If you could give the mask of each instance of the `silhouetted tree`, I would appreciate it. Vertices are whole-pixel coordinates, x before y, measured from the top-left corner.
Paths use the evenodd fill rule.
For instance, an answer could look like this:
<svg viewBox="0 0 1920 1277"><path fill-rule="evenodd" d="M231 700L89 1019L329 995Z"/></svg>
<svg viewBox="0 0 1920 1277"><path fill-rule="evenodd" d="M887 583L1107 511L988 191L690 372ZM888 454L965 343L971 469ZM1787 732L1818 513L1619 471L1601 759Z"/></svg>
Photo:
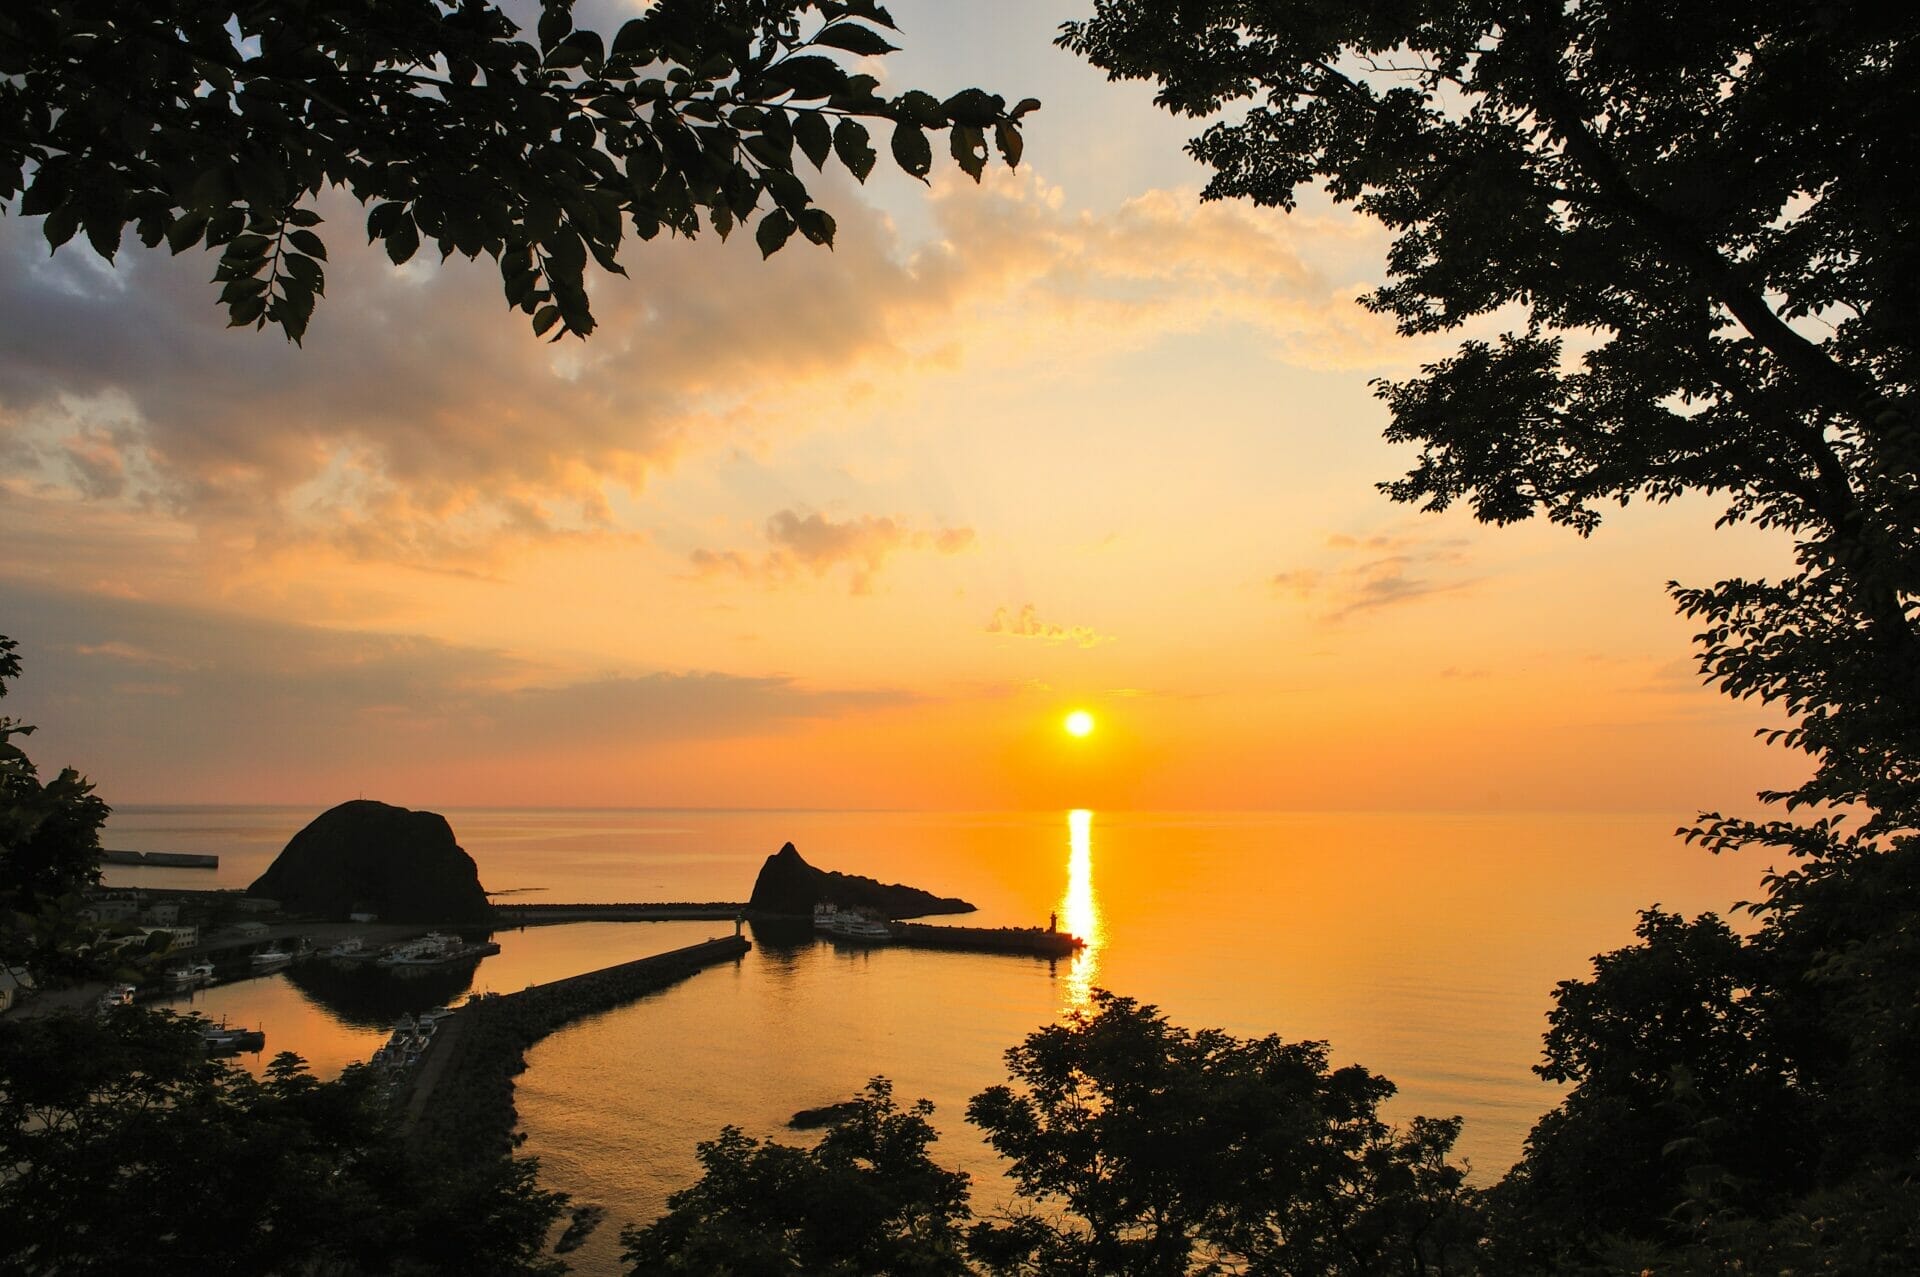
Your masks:
<svg viewBox="0 0 1920 1277"><path fill-rule="evenodd" d="M973 1098L967 1114L1005 1158L1018 1194L1039 1207L1004 1222L977 1225L970 1240L972 1252L991 1273L1101 1274L1170 1277L1196 1271L1331 1275L1467 1272L1477 1232L1461 1168L1447 1161L1460 1120L1417 1118L1403 1131L1382 1122L1377 1110L1395 1086L1358 1066L1329 1069L1326 1043L1237 1038L1218 1030L1189 1031L1172 1025L1152 1007L1101 990L1092 1012L1038 1030L1006 1055L1016 1087L996 1086Z"/></svg>
<svg viewBox="0 0 1920 1277"><path fill-rule="evenodd" d="M822 170L833 158L863 182L877 162L869 125L885 126L888 150L904 172L923 180L934 163L928 132L947 132L950 155L977 181L989 159L988 137L1010 166L1021 157L1020 118L1032 108L971 88L942 100L917 89L889 97L836 59L889 53L892 17L872 0L660 0L607 36L575 25L572 0L542 0L534 40L490 0L117 0L45 0L0 10L0 198L43 220L47 241L57 248L78 233L111 261L129 224L146 246L218 248L220 296L234 325L273 323L298 342L324 285L325 248L311 202L326 186L342 187L369 210L366 230L398 264L428 241L441 252L496 260L509 304L529 314L535 333L592 331L584 271L589 258L618 275L624 233L696 235L703 221L722 236L752 219L761 253L774 253L795 233L830 246L835 220L811 201L800 159Z"/></svg>
<svg viewBox="0 0 1920 1277"><path fill-rule="evenodd" d="M927 1151L937 1136L927 1119L933 1107L924 1099L904 1111L896 1106L888 1081L877 1077L812 1150L754 1140L732 1126L698 1148L702 1179L669 1197L667 1213L650 1225L623 1229L624 1257L635 1275L724 1273L736 1277L767 1277L797 1273L850 1277L884 1273L900 1277L929 1277L965 1273L959 1226L967 1218L967 1175L937 1167Z"/></svg>
<svg viewBox="0 0 1920 1277"><path fill-rule="evenodd" d="M264 1081L205 1056L196 1022L138 1008L120 1008L104 1019L85 1014L0 1019L0 1249L0 1270L23 1273L261 1273L265 1272L531 1274L563 1271L543 1248L566 1198L537 1188L533 1163L502 1158L458 1167L421 1166L392 1133L381 1092L364 1069L352 1068L338 1081L320 1083L298 1057L285 1052L271 1061Z"/></svg>
<svg viewBox="0 0 1920 1277"><path fill-rule="evenodd" d="M1593 978L1560 985L1543 1072L1574 1090L1531 1134L1525 1159L1494 1197L1503 1260L1527 1270L1592 1262L1637 1272L1651 1254L1698 1269L1801 1247L1846 1271L1900 1270L1914 1239L1895 1219L1920 1141L1920 850L1920 437L1914 433L1916 208L1903 194L1920 176L1910 122L1920 101L1920 15L1911 9L1729 0L1684 5L1544 0L1516 4L1264 5L1246 0L1097 0L1092 18L1066 26L1060 42L1117 77L1156 80L1162 107L1212 121L1189 149L1215 171L1206 194L1288 208L1309 182L1392 230L1387 283L1364 300L1412 336L1517 317L1498 340L1471 339L1412 379L1377 385L1391 412L1388 438L1421 446L1419 462L1386 492L1434 510L1465 500L1479 519L1502 524L1542 513L1585 534L1608 503L1706 492L1727 500L1726 517L1789 533L1797 567L1786 579L1671 588L1683 613L1699 621L1700 671L1724 691L1782 708L1790 722L1771 737L1811 758L1811 778L1779 794L1791 817L1757 822L1707 813L1689 834L1716 851L1757 843L1802 858L1767 881L1759 934L1743 940L1716 919L1646 913L1638 945L1597 959ZM1851 1202L1857 1221L1818 1213Z"/></svg>
<svg viewBox="0 0 1920 1277"><path fill-rule="evenodd" d="M90 967L80 948L93 934L73 917L77 893L100 881L99 831L110 811L94 792L91 784L72 768L63 768L51 782L42 782L34 765L14 739L34 732L32 726L0 714L0 962L24 962L42 978L79 972ZM21 667L16 641L0 635L0 698L6 695L8 681L19 676Z"/></svg>
<svg viewBox="0 0 1920 1277"><path fill-rule="evenodd" d="M1504 523L1543 513L1584 533L1598 524L1601 504L1703 491L1728 499L1727 518L1788 530L1795 538L1799 572L1782 582L1733 581L1674 592L1684 612L1702 621L1702 673L1734 696L1758 696L1796 716L1780 740L1811 755L1816 773L1787 797L1798 803L1866 803L1870 833L1914 828L1920 809L1920 644L1911 604L1920 586L1920 439L1912 426L1917 319L1908 294L1920 260L1915 204L1896 194L1920 182L1910 122L1920 104L1920 11L1751 0L1659 5L1635 1L1271 5L1238 0L1097 0L1093 18L1066 26L1061 42L1117 77L1155 79L1167 110L1205 117L1245 101L1245 116L1212 122L1189 149L1215 171L1205 194L1289 208L1309 182L1393 230L1387 283L1365 300L1414 335L1517 314L1519 325L1495 341L1473 339L1414 379L1378 386L1391 411L1388 439L1422 445L1420 462L1387 492L1435 510L1464 499L1482 520ZM1718 848L1756 839L1802 852L1832 850L1833 828L1709 819L1702 830Z"/></svg>

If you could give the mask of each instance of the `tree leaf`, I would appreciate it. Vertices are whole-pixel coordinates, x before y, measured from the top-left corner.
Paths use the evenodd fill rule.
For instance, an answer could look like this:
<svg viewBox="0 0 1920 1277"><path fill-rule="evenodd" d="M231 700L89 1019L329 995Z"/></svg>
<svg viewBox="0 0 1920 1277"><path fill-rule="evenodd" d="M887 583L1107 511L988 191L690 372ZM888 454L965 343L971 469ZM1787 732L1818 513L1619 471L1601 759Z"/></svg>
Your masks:
<svg viewBox="0 0 1920 1277"><path fill-rule="evenodd" d="M419 248L420 240L414 218L403 211L391 218L385 234L385 247L390 260L396 265L405 264Z"/></svg>
<svg viewBox="0 0 1920 1277"><path fill-rule="evenodd" d="M825 116L815 111L801 111L793 119L793 132L797 143L801 150L817 169L823 169L833 147L832 131Z"/></svg>
<svg viewBox="0 0 1920 1277"><path fill-rule="evenodd" d="M761 218L756 228L755 237L764 259L770 256L784 246L795 230L795 220L783 209L774 209Z"/></svg>
<svg viewBox="0 0 1920 1277"><path fill-rule="evenodd" d="M1003 120L994 126L996 143L1001 154L1009 168L1017 168L1023 153L1024 143L1022 134L1017 125Z"/></svg>
<svg viewBox="0 0 1920 1277"><path fill-rule="evenodd" d="M839 21L826 26L814 36L812 43L816 45L838 48L863 56L877 56L896 51L898 46L894 46L873 29L853 22Z"/></svg>
<svg viewBox="0 0 1920 1277"><path fill-rule="evenodd" d="M924 130L915 124L903 121L896 125L891 141L891 147L894 158L901 168L911 176L924 180L931 169L932 157L931 144Z"/></svg>
<svg viewBox="0 0 1920 1277"><path fill-rule="evenodd" d="M955 124L950 130L950 153L961 168L978 183L983 174L987 157L986 145L983 130L975 126Z"/></svg>
<svg viewBox="0 0 1920 1277"><path fill-rule="evenodd" d="M864 183L875 166L877 155L870 144L868 130L859 121L844 117L835 127L833 135L834 148L841 161L858 181Z"/></svg>
<svg viewBox="0 0 1920 1277"><path fill-rule="evenodd" d="M303 229L295 229L288 232L288 240L295 248L311 257L326 261L327 255L324 243L313 232Z"/></svg>
<svg viewBox="0 0 1920 1277"><path fill-rule="evenodd" d="M831 248L837 227L834 218L823 209L811 207L799 213L797 220L798 229L810 242Z"/></svg>

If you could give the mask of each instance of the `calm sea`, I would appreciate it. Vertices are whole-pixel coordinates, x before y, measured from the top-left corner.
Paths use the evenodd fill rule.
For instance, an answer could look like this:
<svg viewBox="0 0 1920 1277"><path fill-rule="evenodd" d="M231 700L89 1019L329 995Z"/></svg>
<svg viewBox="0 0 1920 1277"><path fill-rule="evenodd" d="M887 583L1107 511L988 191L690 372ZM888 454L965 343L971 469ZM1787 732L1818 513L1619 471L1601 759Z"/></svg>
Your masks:
<svg viewBox="0 0 1920 1277"><path fill-rule="evenodd" d="M796 1110L848 1097L875 1073L893 1078L899 1098L934 1100L943 1160L974 1174L976 1210L1005 1200L994 1157L962 1118L968 1096L1004 1078L1002 1053L1032 1029L1066 1015L1099 986L1157 1005L1183 1025L1330 1041L1336 1063L1358 1062L1399 1084L1391 1116L1463 1114L1462 1152L1485 1182L1514 1162L1528 1127L1558 1096L1531 1074L1555 981L1585 974L1592 954L1629 942L1638 908L1723 911L1758 892L1763 863L1687 849L1671 833L1687 814L1057 813L995 814L477 810L446 813L488 889L511 901L744 900L762 859L790 839L812 863L968 898L981 925L1046 925L1049 913L1091 942L1071 963L989 955L769 945L646 1000L568 1028L536 1046L517 1092L527 1151L541 1157L548 1184L609 1207L613 1219L573 1262L582 1273L617 1272L617 1222L648 1219L695 1174L694 1145L728 1123L773 1136ZM579 924L500 934L504 951L469 971L413 978L303 968L195 994L199 1010L267 1030L269 1052L297 1050L326 1075L373 1052L395 1017L480 989L507 990L706 939L726 923ZM315 812L302 808L144 808L116 810L103 842L112 848L219 853L218 872L109 868L108 884L244 887Z"/></svg>

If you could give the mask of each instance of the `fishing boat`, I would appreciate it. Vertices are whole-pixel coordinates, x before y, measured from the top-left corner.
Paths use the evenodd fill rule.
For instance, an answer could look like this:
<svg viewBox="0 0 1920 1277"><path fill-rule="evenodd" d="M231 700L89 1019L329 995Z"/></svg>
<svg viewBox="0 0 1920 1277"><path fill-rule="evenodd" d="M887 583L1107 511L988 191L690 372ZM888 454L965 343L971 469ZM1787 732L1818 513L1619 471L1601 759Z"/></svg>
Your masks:
<svg viewBox="0 0 1920 1277"><path fill-rule="evenodd" d="M491 941L468 943L458 936L435 932L399 946L378 959L378 965L399 968L442 965L499 953L500 945Z"/></svg>
<svg viewBox="0 0 1920 1277"><path fill-rule="evenodd" d="M264 1031L259 1029L231 1028L223 1020L219 1025L205 1024L201 1031L203 1045L208 1055L217 1056L237 1054L241 1052L258 1052L264 1048Z"/></svg>
<svg viewBox="0 0 1920 1277"><path fill-rule="evenodd" d="M270 947L266 950L253 953L250 957L250 965L256 970L262 970L286 964L292 961L292 954L274 947Z"/></svg>
<svg viewBox="0 0 1920 1277"><path fill-rule="evenodd" d="M839 910L828 929L833 937L864 943L883 943L893 939L892 929L883 921L864 910Z"/></svg>
<svg viewBox="0 0 1920 1277"><path fill-rule="evenodd" d="M211 982L215 976L215 967L210 961L203 960L172 968L166 972L165 979L169 987L179 989L190 988L197 985Z"/></svg>

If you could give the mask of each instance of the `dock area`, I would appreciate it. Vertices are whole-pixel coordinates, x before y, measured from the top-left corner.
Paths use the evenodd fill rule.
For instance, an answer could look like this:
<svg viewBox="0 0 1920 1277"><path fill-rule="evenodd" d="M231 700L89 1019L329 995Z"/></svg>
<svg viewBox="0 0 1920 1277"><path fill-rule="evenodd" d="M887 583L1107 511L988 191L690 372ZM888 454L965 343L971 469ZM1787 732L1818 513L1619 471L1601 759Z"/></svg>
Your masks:
<svg viewBox="0 0 1920 1277"><path fill-rule="evenodd" d="M220 857L212 854L184 853L115 849L103 849L100 853L102 864L111 865L203 869L218 869Z"/></svg>
<svg viewBox="0 0 1920 1277"><path fill-rule="evenodd" d="M608 904L520 904L494 905L494 925L498 927L518 927L592 921L644 921L699 920L732 921L746 910L744 902L636 902Z"/></svg>
<svg viewBox="0 0 1920 1277"><path fill-rule="evenodd" d="M490 1158L511 1151L516 1117L512 1078L526 1068L525 1052L535 1043L573 1021L608 1010L666 988L709 967L741 958L752 946L743 936L733 935L527 988L519 993L486 996L469 1002L448 1017L400 1104L405 1135L416 1154L430 1158L460 1160Z"/></svg>
<svg viewBox="0 0 1920 1277"><path fill-rule="evenodd" d="M896 922L889 925L892 934L889 943L898 946L965 951L1029 955L1053 959L1068 957L1086 945L1083 939L1065 932L1035 928L985 928Z"/></svg>

